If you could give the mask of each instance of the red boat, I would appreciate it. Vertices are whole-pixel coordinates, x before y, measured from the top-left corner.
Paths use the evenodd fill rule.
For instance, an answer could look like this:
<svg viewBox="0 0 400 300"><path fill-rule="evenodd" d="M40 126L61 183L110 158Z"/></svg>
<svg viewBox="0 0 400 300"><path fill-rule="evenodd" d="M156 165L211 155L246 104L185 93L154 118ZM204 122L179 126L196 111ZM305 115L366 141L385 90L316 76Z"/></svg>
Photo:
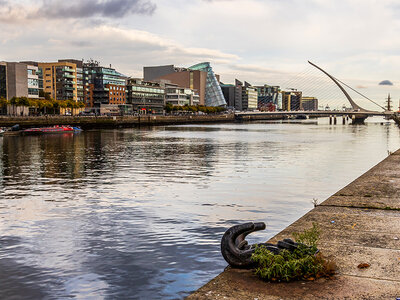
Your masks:
<svg viewBox="0 0 400 300"><path fill-rule="evenodd" d="M23 134L36 134L55 133L73 133L77 131L81 131L81 129L77 127L73 127L69 125L63 125L61 126L57 125L52 127L32 128L28 129L22 131Z"/></svg>

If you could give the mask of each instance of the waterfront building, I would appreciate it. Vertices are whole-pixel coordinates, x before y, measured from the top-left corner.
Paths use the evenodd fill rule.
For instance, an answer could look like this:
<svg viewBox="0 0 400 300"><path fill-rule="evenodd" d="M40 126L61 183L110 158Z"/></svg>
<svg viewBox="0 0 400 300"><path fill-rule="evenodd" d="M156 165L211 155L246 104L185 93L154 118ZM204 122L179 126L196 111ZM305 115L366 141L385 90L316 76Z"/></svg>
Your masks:
<svg viewBox="0 0 400 300"><path fill-rule="evenodd" d="M233 109L235 108L235 85L231 84L228 84L220 83L221 89L226 102L228 108Z"/></svg>
<svg viewBox="0 0 400 300"><path fill-rule="evenodd" d="M282 110L287 111L291 111L302 110L301 100L302 96L302 92L300 91L282 91Z"/></svg>
<svg viewBox="0 0 400 300"><path fill-rule="evenodd" d="M67 62L59 61L61 62L42 62L38 63L38 67L41 68L41 73L43 77L43 90L45 93L49 93L50 97L56 100L69 100L78 101L77 86L77 67L75 63Z"/></svg>
<svg viewBox="0 0 400 300"><path fill-rule="evenodd" d="M202 71L207 73L206 81L205 94L205 106L226 106L226 102L219 84L219 77L215 75L209 62L203 62L190 67L189 66L189 70L197 71Z"/></svg>
<svg viewBox="0 0 400 300"><path fill-rule="evenodd" d="M237 79L235 79L235 96L234 101L235 105L235 109L242 111L243 109L243 100L242 102L243 94L243 83Z"/></svg>
<svg viewBox="0 0 400 300"><path fill-rule="evenodd" d="M271 86L266 84L262 86L254 86L257 88L258 96L258 109L261 110L270 110L272 106L271 105L272 103L276 107L274 108L278 110L282 109L282 95L280 91L280 87L278 86Z"/></svg>
<svg viewBox="0 0 400 300"><path fill-rule="evenodd" d="M38 67L33 65L22 62L0 62L0 97L8 99L15 97L39 98L39 84Z"/></svg>
<svg viewBox="0 0 400 300"><path fill-rule="evenodd" d="M237 79L235 79L235 83L233 84L219 84L221 85L221 89L228 107L237 110L241 111L244 109L243 106L243 91L245 88L243 87L243 83Z"/></svg>
<svg viewBox="0 0 400 300"><path fill-rule="evenodd" d="M7 64L4 62L0 62L0 98L4 98L7 99Z"/></svg>
<svg viewBox="0 0 400 300"><path fill-rule="evenodd" d="M83 60L69 59L60 59L62 60L58 60L58 62L67 62L74 63L76 66L76 76L77 96L77 101L81 101L83 102L85 101L84 97L84 93L85 77L83 73ZM87 82L88 78L86 75L86 80Z"/></svg>
<svg viewBox="0 0 400 300"><path fill-rule="evenodd" d="M164 83L165 87L165 102L171 104L175 106L194 105L199 105L200 101L199 96L196 92L191 89L187 88L180 87L176 84L168 83Z"/></svg>
<svg viewBox="0 0 400 300"><path fill-rule="evenodd" d="M317 111L318 109L318 99L314 97L302 97L301 104L302 102L302 109L305 111Z"/></svg>
<svg viewBox="0 0 400 300"><path fill-rule="evenodd" d="M84 100L87 107L92 107L96 113L100 113L100 107L106 105L125 105L127 101L127 88L126 83L127 77L120 73L110 66L111 67L101 67L99 62L91 60L83 64L82 77L83 77L82 84L84 85L83 94Z"/></svg>
<svg viewBox="0 0 400 300"><path fill-rule="evenodd" d="M257 89L247 82L245 80L244 85L244 86L242 90L242 109L245 110L251 111L252 110L256 110L258 107L258 94Z"/></svg>
<svg viewBox="0 0 400 300"><path fill-rule="evenodd" d="M132 106L133 111L143 114L151 113L156 114L161 114L164 112L165 100L165 87L161 83L157 82L146 81L142 79L136 78L129 78L127 81L127 103Z"/></svg>
<svg viewBox="0 0 400 300"><path fill-rule="evenodd" d="M209 63L205 62L206 63L201 63L188 68L183 68L175 67L173 65L146 67L143 68L144 76L144 81L152 81L167 80L174 84L176 84L181 87L188 88L197 91L199 98L199 105L214 106L222 106L226 105L226 102L219 84L219 76L214 73Z"/></svg>

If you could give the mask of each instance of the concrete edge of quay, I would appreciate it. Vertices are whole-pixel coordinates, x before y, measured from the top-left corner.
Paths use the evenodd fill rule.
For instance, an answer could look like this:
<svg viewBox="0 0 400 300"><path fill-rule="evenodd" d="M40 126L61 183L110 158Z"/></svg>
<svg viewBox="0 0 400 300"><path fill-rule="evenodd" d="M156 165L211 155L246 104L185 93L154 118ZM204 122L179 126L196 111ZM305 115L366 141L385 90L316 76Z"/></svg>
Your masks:
<svg viewBox="0 0 400 300"><path fill-rule="evenodd" d="M180 116L170 115L166 116L162 115L123 116L39 116L22 117L16 116L0 116L0 127L10 127L14 125L19 124L21 128L25 128L45 126L64 125L80 126L85 129L102 128L138 127L141 126L155 126L200 123L216 123L227 122L225 123L240 121L238 122L261 120L281 120L283 116L274 116L252 117L238 120L234 114L217 114L213 115L186 115Z"/></svg>
<svg viewBox="0 0 400 300"><path fill-rule="evenodd" d="M372 168L310 211L268 241L275 242L310 227L315 221L321 229L321 234L319 247L322 253L334 261L337 266L337 273L333 279L327 279L321 278L314 281L301 281L286 283L269 283L262 281L255 276L251 270L235 269L228 267L219 275L187 297L187 299L293 299L396 299L400 296L400 155L399 149ZM367 264L370 266L364 269L358 268L359 264Z"/></svg>

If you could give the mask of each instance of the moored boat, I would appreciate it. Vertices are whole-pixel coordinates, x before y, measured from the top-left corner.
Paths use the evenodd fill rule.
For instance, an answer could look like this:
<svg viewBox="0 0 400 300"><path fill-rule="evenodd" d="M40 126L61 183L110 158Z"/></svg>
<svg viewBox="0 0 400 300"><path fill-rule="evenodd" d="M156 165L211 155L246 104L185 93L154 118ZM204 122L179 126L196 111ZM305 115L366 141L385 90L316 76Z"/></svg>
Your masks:
<svg viewBox="0 0 400 300"><path fill-rule="evenodd" d="M33 128L27 129L22 131L23 134L42 134L65 133L72 133L77 132L82 130L78 127L73 127L69 125L61 125L63 126L55 125L57 126L49 127Z"/></svg>

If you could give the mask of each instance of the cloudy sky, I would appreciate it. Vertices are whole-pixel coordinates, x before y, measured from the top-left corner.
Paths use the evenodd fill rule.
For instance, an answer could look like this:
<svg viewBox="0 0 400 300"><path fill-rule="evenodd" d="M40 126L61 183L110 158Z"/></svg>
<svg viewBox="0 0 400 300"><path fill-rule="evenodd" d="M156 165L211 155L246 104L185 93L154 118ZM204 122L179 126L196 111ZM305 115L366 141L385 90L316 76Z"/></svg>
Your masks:
<svg viewBox="0 0 400 300"><path fill-rule="evenodd" d="M110 64L126 75L142 76L142 65L174 64L178 66L189 66L202 61L210 61L223 82L232 82L235 77L256 84L270 83L279 84L282 80L307 68L307 60L313 61L344 81L358 87L369 96L382 101L389 91L397 101L400 96L398 75L400 68L400 2L393 0L90 0L0 0L0 60L13 61L27 60L52 61L62 58L91 58L101 61L105 66ZM394 85L378 85L387 79Z"/></svg>

